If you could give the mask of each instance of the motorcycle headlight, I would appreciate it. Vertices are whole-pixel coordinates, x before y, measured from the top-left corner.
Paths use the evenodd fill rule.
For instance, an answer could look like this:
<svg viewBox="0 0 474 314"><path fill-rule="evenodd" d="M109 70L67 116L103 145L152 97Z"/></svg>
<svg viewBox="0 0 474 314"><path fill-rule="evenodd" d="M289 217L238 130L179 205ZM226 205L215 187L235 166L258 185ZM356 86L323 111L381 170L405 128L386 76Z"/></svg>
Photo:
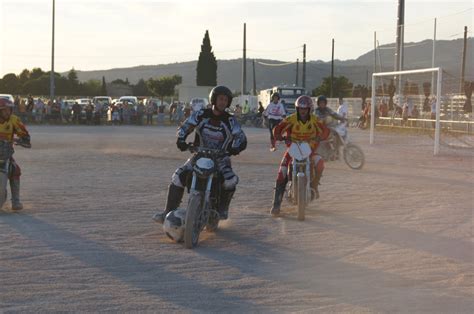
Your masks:
<svg viewBox="0 0 474 314"><path fill-rule="evenodd" d="M194 170L198 175L203 177L207 177L212 173L214 172L215 165L212 159L206 158L199 158L196 162L194 166Z"/></svg>

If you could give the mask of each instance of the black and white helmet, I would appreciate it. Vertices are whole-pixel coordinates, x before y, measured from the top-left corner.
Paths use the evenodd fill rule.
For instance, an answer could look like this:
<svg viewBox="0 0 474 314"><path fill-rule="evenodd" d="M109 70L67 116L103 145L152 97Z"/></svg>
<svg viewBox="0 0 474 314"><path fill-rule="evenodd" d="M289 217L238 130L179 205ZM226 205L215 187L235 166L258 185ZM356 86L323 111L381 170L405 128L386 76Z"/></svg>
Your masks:
<svg viewBox="0 0 474 314"><path fill-rule="evenodd" d="M167 214L164 221L163 225L163 229L166 235L171 239L176 242L182 242L184 238L185 223L186 213L186 209L182 208L177 209L172 211Z"/></svg>
<svg viewBox="0 0 474 314"><path fill-rule="evenodd" d="M209 95L209 100L210 104L214 106L216 104L217 96L219 95L223 95L227 96L228 100L227 108L231 105L233 97L231 90L225 86L219 85L221 86L217 86L212 89Z"/></svg>

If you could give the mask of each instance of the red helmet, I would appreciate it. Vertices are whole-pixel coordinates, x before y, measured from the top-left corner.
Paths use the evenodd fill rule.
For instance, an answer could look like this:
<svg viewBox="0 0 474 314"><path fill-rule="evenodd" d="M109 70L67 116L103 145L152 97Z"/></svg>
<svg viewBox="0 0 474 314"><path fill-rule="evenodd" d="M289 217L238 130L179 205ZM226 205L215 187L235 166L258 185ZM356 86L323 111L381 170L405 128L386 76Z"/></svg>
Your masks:
<svg viewBox="0 0 474 314"><path fill-rule="evenodd" d="M13 108L14 106L13 102L6 98L0 98L0 110L3 109L9 108Z"/></svg>
<svg viewBox="0 0 474 314"><path fill-rule="evenodd" d="M298 97L296 101L295 102L295 106L297 109L300 108L308 108L311 110L313 106L313 101L311 97L304 95L299 97Z"/></svg>

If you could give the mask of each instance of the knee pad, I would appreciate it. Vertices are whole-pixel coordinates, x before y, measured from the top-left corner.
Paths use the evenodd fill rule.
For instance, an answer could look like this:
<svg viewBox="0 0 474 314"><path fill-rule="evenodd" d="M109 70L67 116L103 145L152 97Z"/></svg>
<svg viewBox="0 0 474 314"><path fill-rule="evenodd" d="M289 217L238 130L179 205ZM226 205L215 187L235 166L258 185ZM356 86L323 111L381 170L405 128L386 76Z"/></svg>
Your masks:
<svg viewBox="0 0 474 314"><path fill-rule="evenodd" d="M175 172L172 176L172 181L171 179L172 184L176 185L176 186L184 188L184 185L181 179L181 173Z"/></svg>
<svg viewBox="0 0 474 314"><path fill-rule="evenodd" d="M9 179L13 179L18 178L21 176L21 169L17 163L13 160L10 165L9 174Z"/></svg>
<svg viewBox="0 0 474 314"><path fill-rule="evenodd" d="M231 190L235 190L237 185L239 181L238 177L235 174L234 176L228 179L225 179L223 183L224 190L230 191Z"/></svg>

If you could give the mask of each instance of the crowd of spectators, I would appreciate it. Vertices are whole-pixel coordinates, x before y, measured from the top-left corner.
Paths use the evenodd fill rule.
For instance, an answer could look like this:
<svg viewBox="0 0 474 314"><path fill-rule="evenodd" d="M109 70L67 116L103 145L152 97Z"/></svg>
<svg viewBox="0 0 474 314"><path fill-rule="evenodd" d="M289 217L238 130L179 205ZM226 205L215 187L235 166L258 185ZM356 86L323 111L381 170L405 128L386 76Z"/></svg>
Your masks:
<svg viewBox="0 0 474 314"><path fill-rule="evenodd" d="M108 103L100 101L87 100L85 103L74 100L59 98L52 100L39 97L35 98L30 95L27 97L22 98L18 96L14 97L14 112L25 124L67 124L76 125L80 124L87 125L150 125L179 124L189 117L192 111L191 105L183 102L174 101L169 105L160 101L142 99L137 103L127 100Z"/></svg>

